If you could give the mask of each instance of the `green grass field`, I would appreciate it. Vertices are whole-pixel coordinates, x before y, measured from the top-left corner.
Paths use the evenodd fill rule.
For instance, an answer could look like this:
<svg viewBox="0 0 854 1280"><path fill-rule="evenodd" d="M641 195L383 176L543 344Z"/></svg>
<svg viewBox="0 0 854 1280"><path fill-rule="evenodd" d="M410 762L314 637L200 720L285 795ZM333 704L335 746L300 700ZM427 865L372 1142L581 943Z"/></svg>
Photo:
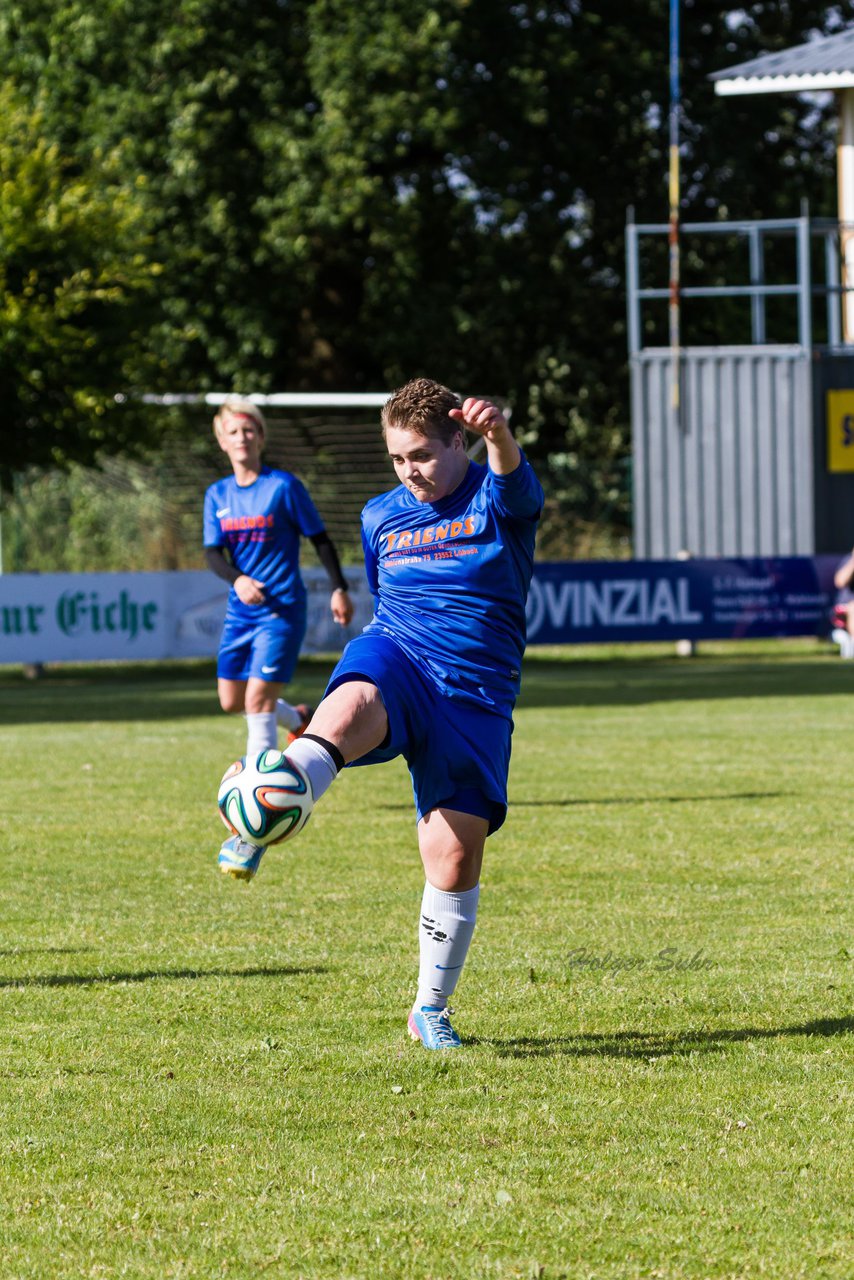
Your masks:
<svg viewBox="0 0 854 1280"><path fill-rule="evenodd" d="M854 1276L851 835L846 793L854 772L853 667L811 645L707 646L695 660L676 660L663 650L541 653L528 660L514 743L510 820L488 845L478 930L455 1004L463 1051L433 1056L404 1038L413 991L421 885L408 778L400 763L344 773L299 839L268 854L257 880L244 887L217 874L216 785L224 766L243 751L243 726L217 710L212 667L57 669L29 684L10 668L0 671L3 760L2 1087L0 1095L0 1272L2 1279L281 1277L438 1280L832 1277ZM329 664L303 664L291 693L316 698Z"/></svg>

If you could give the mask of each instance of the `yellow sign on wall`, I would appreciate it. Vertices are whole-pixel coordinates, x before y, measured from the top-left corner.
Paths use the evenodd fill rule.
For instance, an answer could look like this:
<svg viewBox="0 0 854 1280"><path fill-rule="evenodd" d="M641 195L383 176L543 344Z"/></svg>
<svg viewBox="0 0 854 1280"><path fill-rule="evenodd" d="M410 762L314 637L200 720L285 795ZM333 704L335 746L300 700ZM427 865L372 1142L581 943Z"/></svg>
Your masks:
<svg viewBox="0 0 854 1280"><path fill-rule="evenodd" d="M832 390L827 393L827 468L829 472L854 472L854 390Z"/></svg>

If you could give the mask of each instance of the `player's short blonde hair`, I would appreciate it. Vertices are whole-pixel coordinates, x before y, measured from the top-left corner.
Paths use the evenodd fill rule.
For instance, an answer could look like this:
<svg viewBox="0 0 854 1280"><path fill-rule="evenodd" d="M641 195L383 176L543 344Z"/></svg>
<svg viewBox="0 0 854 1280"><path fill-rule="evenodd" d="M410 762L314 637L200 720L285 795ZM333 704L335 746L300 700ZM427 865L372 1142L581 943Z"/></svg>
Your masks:
<svg viewBox="0 0 854 1280"><path fill-rule="evenodd" d="M416 378L394 391L384 405L381 412L381 422L384 439L388 428L397 428L412 431L423 436L437 438L448 446L461 429L460 423L449 417L449 410L460 407L460 398L451 390L442 384L428 378Z"/></svg>
<svg viewBox="0 0 854 1280"><path fill-rule="evenodd" d="M247 399L234 395L226 398L223 402L213 421L214 432L219 433L222 427L222 415L227 412L232 414L246 416L252 419L264 434L266 427L266 423L262 412L258 405Z"/></svg>

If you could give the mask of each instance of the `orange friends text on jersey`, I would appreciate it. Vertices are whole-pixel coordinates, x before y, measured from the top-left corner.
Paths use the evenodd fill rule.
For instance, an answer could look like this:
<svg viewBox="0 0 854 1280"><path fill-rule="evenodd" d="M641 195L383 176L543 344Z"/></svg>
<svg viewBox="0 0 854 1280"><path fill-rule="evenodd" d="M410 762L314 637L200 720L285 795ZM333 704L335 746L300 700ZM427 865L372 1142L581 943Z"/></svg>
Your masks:
<svg viewBox="0 0 854 1280"><path fill-rule="evenodd" d="M383 552L387 554L393 550L401 550L407 548L414 548L474 534L476 525L473 517L468 516L464 519L420 529L382 534L384 542Z"/></svg>
<svg viewBox="0 0 854 1280"><path fill-rule="evenodd" d="M250 515L220 519L220 527L224 533L254 529L274 527L275 519L273 514L254 516Z"/></svg>

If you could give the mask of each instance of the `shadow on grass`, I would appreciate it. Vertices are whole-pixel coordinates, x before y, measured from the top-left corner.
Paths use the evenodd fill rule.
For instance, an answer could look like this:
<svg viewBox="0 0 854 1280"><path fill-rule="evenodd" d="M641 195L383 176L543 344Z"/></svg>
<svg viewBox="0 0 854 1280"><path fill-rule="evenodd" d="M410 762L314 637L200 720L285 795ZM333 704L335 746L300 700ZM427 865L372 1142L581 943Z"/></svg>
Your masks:
<svg viewBox="0 0 854 1280"><path fill-rule="evenodd" d="M280 967L257 967L237 970L221 969L204 970L200 969L156 970L133 972L116 972L85 975L51 975L23 976L18 978L0 977L0 988L33 987L83 987L96 985L129 984L161 980L170 980L219 978L289 977L321 974L328 971L324 966Z"/></svg>
<svg viewBox="0 0 854 1280"><path fill-rule="evenodd" d="M530 800L512 800L511 808L528 807L542 808L553 807L615 805L669 804L738 801L776 798L793 793L781 791L755 791L749 792L714 795L664 796L651 795L636 797L592 797L582 798Z"/></svg>
<svg viewBox="0 0 854 1280"><path fill-rule="evenodd" d="M18 674L0 670L0 725L48 723L127 722L173 721L190 718L223 716L217 697L215 665L211 662L157 663L139 665L59 666L47 668L44 675L35 681L26 681ZM319 701L333 663L329 660L301 661L288 691L295 700Z"/></svg>
<svg viewBox="0 0 854 1280"><path fill-rule="evenodd" d="M518 709L632 706L664 702L798 696L833 696L851 693L854 682L854 664L832 661L821 655L722 655L696 658L650 657L575 658L568 647L565 659L526 657ZM220 715L213 662L48 667L42 679L27 681L14 669L0 669L0 724L67 723L102 721L161 721ZM316 703L335 662L335 654L301 660L287 696Z"/></svg>
<svg viewBox="0 0 854 1280"><path fill-rule="evenodd" d="M172 721L181 719L222 715L217 698L215 680L189 679L185 675L166 681L160 673L157 681L118 680L100 677L76 678L51 675L30 685L21 683L11 684L0 680L0 725L49 723L136 722Z"/></svg>
<svg viewBox="0 0 854 1280"><path fill-rule="evenodd" d="M78 947L51 947L14 947L6 949L0 949L0 957L12 957L34 955L54 955L77 954L92 950L90 946Z"/></svg>
<svg viewBox="0 0 854 1280"><path fill-rule="evenodd" d="M535 800L511 799L510 804L511 809L526 807L540 808L588 806L669 804L760 800L792 795L796 793L775 790L773 791L753 791L712 795L666 796L608 797L554 798ZM375 804L376 810L412 812L413 807L411 802Z"/></svg>
<svg viewBox="0 0 854 1280"><path fill-rule="evenodd" d="M780 1028L758 1028L690 1030L674 1033L619 1032L611 1034L580 1034L576 1036L527 1038L505 1040L467 1038L466 1043L483 1045L494 1049L500 1057L530 1058L559 1056L580 1057L607 1057L650 1060L655 1058L689 1056L693 1054L724 1051L729 1045L750 1041L810 1036L833 1037L854 1033L854 1016L827 1018Z"/></svg>
<svg viewBox="0 0 854 1280"><path fill-rule="evenodd" d="M608 660L575 664L570 660L559 662L537 659L525 663L518 709L549 707L639 706L651 703L749 698L808 696L836 696L850 693L854 684L852 664L826 661L818 657L812 660L796 659L685 659Z"/></svg>

